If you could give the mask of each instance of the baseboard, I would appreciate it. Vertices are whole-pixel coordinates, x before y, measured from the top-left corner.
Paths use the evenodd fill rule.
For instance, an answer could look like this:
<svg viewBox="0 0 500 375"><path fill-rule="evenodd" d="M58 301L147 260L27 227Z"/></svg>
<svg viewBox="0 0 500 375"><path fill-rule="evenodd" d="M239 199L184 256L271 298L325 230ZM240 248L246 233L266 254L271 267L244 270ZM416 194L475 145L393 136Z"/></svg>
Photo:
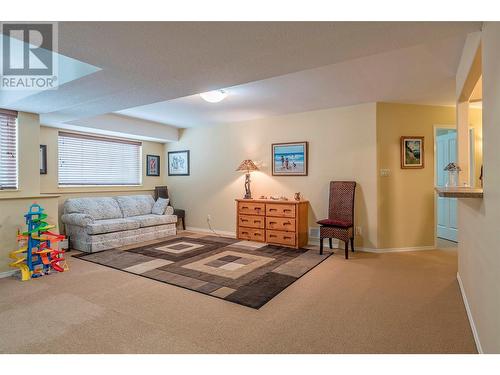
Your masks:
<svg viewBox="0 0 500 375"><path fill-rule="evenodd" d="M418 251L424 251L433 250L437 248L434 246L422 246L418 247L413 247L391 248L375 248L355 247L356 251L361 251L375 253L405 252ZM196 232L214 234L214 232L207 228L191 227L187 226L185 230ZM218 230L214 230L217 234L234 238L236 237L236 232ZM319 246L319 238L309 237L308 246ZM334 239L333 244L334 248L340 248L340 241Z"/></svg>
<svg viewBox="0 0 500 375"><path fill-rule="evenodd" d="M202 228L186 226L186 230L189 231L204 233L213 234L217 234L225 236L235 238L237 233L228 231L216 230L212 231L212 230L206 228Z"/></svg>
<svg viewBox="0 0 500 375"><path fill-rule="evenodd" d="M461 278L458 272L457 273L457 279L462 297L465 307L468 318L473 335L476 346L479 354L484 354L479 338L479 336L476 327L466 295Z"/></svg>
<svg viewBox="0 0 500 375"><path fill-rule="evenodd" d="M434 246L420 246L418 247L412 247L390 248L366 248L362 247L356 248L356 250L375 253L381 253L402 252L423 251L433 250L437 248Z"/></svg>
<svg viewBox="0 0 500 375"><path fill-rule="evenodd" d="M437 247L434 246L407 247L395 248L371 248L355 246L356 251L361 251L375 253L404 252L433 250ZM310 236L308 244L310 246L319 246L319 238L311 238ZM333 240L333 248L339 248L343 249L343 244L341 245L339 240ZM327 247L329 245L325 242Z"/></svg>
<svg viewBox="0 0 500 375"><path fill-rule="evenodd" d="M8 271L0 272L0 278L4 278L9 277L14 275L19 271L17 270L10 270Z"/></svg>

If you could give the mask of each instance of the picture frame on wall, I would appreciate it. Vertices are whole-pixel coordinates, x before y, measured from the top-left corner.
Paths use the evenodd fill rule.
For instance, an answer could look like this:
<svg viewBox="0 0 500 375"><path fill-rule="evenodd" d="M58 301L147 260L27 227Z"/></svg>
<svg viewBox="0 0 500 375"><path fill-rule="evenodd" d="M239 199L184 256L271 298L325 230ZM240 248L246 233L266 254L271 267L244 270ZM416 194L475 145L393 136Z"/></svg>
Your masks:
<svg viewBox="0 0 500 375"><path fill-rule="evenodd" d="M190 150L183 150L181 151L174 151L168 152L168 176L190 176Z"/></svg>
<svg viewBox="0 0 500 375"><path fill-rule="evenodd" d="M272 176L308 176L308 142L304 142L272 143Z"/></svg>
<svg viewBox="0 0 500 375"><path fill-rule="evenodd" d="M39 153L40 173L42 175L47 174L47 146L45 145L40 145Z"/></svg>
<svg viewBox="0 0 500 375"><path fill-rule="evenodd" d="M146 175L149 176L160 176L160 156L156 155L147 155L146 158Z"/></svg>
<svg viewBox="0 0 500 375"><path fill-rule="evenodd" d="M424 158L424 136L403 136L400 138L401 160L401 169L421 169L425 167Z"/></svg>

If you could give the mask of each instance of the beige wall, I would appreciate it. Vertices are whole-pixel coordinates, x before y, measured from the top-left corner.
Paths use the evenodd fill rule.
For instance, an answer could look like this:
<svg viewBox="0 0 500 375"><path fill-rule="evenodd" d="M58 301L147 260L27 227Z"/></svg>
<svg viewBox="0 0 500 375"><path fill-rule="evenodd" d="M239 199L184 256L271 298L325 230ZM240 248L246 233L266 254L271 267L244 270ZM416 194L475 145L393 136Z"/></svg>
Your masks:
<svg viewBox="0 0 500 375"><path fill-rule="evenodd" d="M167 145L168 151L191 149L191 176L166 176L174 206L186 209L187 226L207 229L206 217L211 214L213 227L219 230L235 232L235 198L241 198L244 192L244 174L234 171L243 159L251 159L259 163L262 171L252 173L252 191L254 198L263 195L286 196L290 198L299 191L310 201L309 226L316 226L315 221L327 216L328 196L328 185L330 180L354 180L359 183L356 194L356 225L362 227L362 235L357 238L358 245L374 249L377 244L377 208L375 118L375 103L362 105L294 114L232 124L187 129L181 132L179 141ZM305 177L277 177L271 175L271 143L309 141L309 175Z"/></svg>
<svg viewBox="0 0 500 375"><path fill-rule="evenodd" d="M165 160L164 155L164 145L156 142L142 141L143 177L142 186L96 186L74 187L58 187L58 135L59 129L50 127L40 126L40 144L47 145L47 175L40 175L40 190L42 194L55 194L60 195L58 202L60 216L63 212L63 205L65 200L69 198L88 196L110 196L136 194L152 194L155 186L162 185L165 177L164 171L162 170L159 177L153 176L146 176L146 155L159 155L162 161Z"/></svg>
<svg viewBox="0 0 500 375"><path fill-rule="evenodd" d="M455 107L432 106L386 103L377 103L377 141L378 169L389 169L391 174L387 177L378 176L378 243L380 248L400 248L434 246L435 236L434 147L434 125L455 125ZM400 169L400 136L424 136L425 168L421 169ZM472 109L470 119L472 124L476 127L480 127L481 113L480 109ZM478 131L476 136L480 135Z"/></svg>
<svg viewBox="0 0 500 375"><path fill-rule="evenodd" d="M498 141L500 137L500 108L498 104L500 100L500 50L498 46L500 42L500 24L496 22L488 22L484 24L482 36L483 70L483 159L485 175L484 182L484 199L459 199L458 212L459 238L459 263L458 270L470 311L473 325L476 330L476 336L484 353L500 353L500 253L499 249L500 197L500 153L498 149ZM463 81L463 78L457 77L457 83Z"/></svg>

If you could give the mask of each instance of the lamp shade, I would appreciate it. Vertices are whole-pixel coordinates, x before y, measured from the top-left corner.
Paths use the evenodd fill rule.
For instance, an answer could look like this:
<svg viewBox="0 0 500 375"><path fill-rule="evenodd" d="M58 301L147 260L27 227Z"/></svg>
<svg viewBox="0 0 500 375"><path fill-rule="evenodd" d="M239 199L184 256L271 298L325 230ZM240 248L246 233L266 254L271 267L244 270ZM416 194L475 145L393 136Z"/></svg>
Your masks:
<svg viewBox="0 0 500 375"><path fill-rule="evenodd" d="M236 171L244 171L248 173L248 172L258 170L260 169L255 165L253 161L249 159L242 161L238 168L237 167Z"/></svg>

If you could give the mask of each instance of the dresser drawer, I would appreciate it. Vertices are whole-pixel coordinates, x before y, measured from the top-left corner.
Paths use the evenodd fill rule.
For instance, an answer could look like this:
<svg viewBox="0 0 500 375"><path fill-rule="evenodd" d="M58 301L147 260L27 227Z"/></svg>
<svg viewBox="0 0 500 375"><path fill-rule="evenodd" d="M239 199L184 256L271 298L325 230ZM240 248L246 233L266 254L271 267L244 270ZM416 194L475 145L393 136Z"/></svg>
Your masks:
<svg viewBox="0 0 500 375"><path fill-rule="evenodd" d="M266 204L266 216L285 217L295 218L296 212L295 213L296 210L295 205L291 204Z"/></svg>
<svg viewBox="0 0 500 375"><path fill-rule="evenodd" d="M240 227L238 230L238 238L241 239L264 242L265 240L265 233L264 229L260 229L250 228Z"/></svg>
<svg viewBox="0 0 500 375"><path fill-rule="evenodd" d="M238 212L241 214L255 215L259 215L264 216L265 214L265 204L263 203L242 202L238 202Z"/></svg>
<svg viewBox="0 0 500 375"><path fill-rule="evenodd" d="M265 226L265 218L262 216L240 215L238 217L238 222L239 226L245 227L258 228L264 228Z"/></svg>
<svg viewBox="0 0 500 375"><path fill-rule="evenodd" d="M295 246L295 233L293 232L288 232L271 230L267 230L266 233L266 242L270 243L286 245L287 246Z"/></svg>
<svg viewBox="0 0 500 375"><path fill-rule="evenodd" d="M295 223L296 225L295 219L288 218L274 217L266 217L266 229L277 230L286 231L290 231L294 232L295 230Z"/></svg>

